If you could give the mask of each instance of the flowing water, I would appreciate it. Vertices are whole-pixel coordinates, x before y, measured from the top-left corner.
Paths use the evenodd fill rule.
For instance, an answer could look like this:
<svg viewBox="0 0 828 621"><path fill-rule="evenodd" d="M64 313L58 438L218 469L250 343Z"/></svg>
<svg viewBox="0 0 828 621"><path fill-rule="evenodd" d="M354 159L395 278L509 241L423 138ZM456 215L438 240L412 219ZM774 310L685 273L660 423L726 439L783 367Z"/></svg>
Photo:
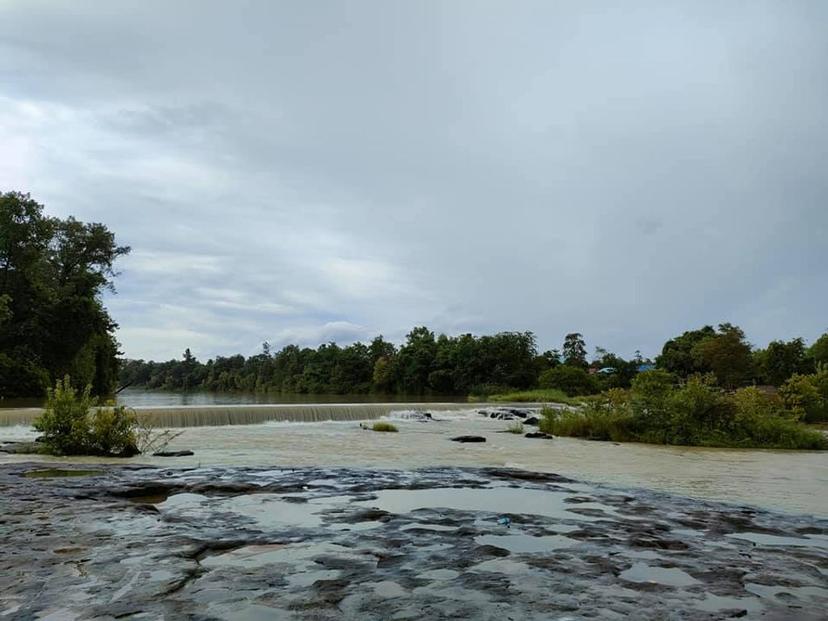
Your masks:
<svg viewBox="0 0 828 621"><path fill-rule="evenodd" d="M569 477L621 486L643 487L673 492L688 496L761 506L789 512L828 516L828 452L716 449L586 441L572 438L528 439L519 434L503 433L510 423L484 418L466 404L416 404L432 411L435 422L416 422L406 417L413 405L389 404L338 405L338 412L356 412L355 419L371 419L387 415L399 429L399 433L376 433L362 429L356 420L317 422L268 422L257 424L228 424L239 420L225 417L223 426L188 426L168 449L192 449L195 456L175 458L142 457L113 461L175 466L212 465L299 466L339 466L406 469L435 466L503 466L558 473ZM26 425L0 427L0 441L32 439L36 434ZM449 441L452 436L475 433L486 437L486 443L462 444ZM56 463L107 461L88 458L36 458ZM31 461L32 456L0 454L0 463ZM175 410L173 420L180 422L189 414ZM320 404L290 407L324 407ZM257 411L255 406L240 411Z"/></svg>

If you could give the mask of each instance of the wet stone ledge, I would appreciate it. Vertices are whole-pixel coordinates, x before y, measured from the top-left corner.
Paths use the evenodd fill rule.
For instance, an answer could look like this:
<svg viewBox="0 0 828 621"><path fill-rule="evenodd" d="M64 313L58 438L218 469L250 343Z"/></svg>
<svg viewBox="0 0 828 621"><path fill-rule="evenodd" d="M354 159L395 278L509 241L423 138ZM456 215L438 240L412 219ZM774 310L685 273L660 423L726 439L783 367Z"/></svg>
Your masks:
<svg viewBox="0 0 828 621"><path fill-rule="evenodd" d="M131 466L101 466L60 470L33 463L0 466L0 613L3 619L181 618L202 619L537 619L623 618L642 619L821 619L828 608L828 520L694 500L655 492L600 487L553 475L515 470L440 468L411 471L306 468L296 469L227 468L171 469Z"/></svg>

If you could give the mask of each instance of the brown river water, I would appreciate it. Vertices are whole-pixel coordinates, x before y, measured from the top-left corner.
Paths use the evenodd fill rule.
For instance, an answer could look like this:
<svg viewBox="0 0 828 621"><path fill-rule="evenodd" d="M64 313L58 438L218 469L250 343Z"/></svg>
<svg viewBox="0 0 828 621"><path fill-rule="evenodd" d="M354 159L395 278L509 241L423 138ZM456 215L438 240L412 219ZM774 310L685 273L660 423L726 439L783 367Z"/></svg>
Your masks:
<svg viewBox="0 0 828 621"><path fill-rule="evenodd" d="M93 458L37 458L59 463L85 463L105 461L143 463L176 467L204 465L293 466L335 466L410 469L435 466L501 466L551 472L583 480L625 487L644 487L694 497L753 505L793 513L807 513L828 518L828 452L716 449L586 441L572 438L528 439L519 434L503 433L510 423L480 417L475 410L440 410L438 406L429 408L437 421L424 423L401 419L399 414L389 414L400 433L378 433L362 429L356 420L312 422L269 422L254 424L186 427L168 449L192 449L195 456L175 458L141 456L128 460L104 460ZM36 434L27 425L0 426L0 441L30 439ZM460 434L482 434L488 441L478 444L459 444L449 439ZM0 454L0 463L31 461L31 456ZM368 418L377 418L373 410Z"/></svg>

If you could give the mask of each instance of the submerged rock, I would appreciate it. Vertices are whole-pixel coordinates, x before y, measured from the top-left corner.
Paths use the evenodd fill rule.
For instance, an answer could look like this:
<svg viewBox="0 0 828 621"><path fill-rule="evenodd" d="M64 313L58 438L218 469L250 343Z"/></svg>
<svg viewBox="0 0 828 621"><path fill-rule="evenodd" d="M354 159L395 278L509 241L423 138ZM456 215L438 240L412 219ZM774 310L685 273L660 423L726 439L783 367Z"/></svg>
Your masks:
<svg viewBox="0 0 828 621"><path fill-rule="evenodd" d="M191 456L195 453L191 450L180 450L178 451L158 451L153 453L153 456L160 457L172 457Z"/></svg>
<svg viewBox="0 0 828 621"><path fill-rule="evenodd" d="M482 436L470 435L463 435L461 436L452 437L451 441L463 443L481 443L486 442L486 438Z"/></svg>
<svg viewBox="0 0 828 621"><path fill-rule="evenodd" d="M523 435L527 438L538 439L553 439L553 436L542 432L530 432Z"/></svg>

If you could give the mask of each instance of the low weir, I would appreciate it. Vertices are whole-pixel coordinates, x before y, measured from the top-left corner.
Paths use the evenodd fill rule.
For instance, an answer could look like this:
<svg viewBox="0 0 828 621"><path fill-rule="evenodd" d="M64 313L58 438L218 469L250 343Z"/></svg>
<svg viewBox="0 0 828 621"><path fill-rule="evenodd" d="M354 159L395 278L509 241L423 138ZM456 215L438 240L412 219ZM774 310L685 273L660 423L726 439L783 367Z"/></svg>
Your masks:
<svg viewBox="0 0 828 621"><path fill-rule="evenodd" d="M166 428L256 424L272 421L299 422L341 421L352 421L377 419L393 412L418 411L452 411L473 410L481 407L504 406L509 404L463 403L414 403L301 404L233 405L219 405L134 408L136 413L154 426ZM41 408L25 408L21 409L0 409L0 426L30 425L41 412ZM532 404L521 404L524 408Z"/></svg>

